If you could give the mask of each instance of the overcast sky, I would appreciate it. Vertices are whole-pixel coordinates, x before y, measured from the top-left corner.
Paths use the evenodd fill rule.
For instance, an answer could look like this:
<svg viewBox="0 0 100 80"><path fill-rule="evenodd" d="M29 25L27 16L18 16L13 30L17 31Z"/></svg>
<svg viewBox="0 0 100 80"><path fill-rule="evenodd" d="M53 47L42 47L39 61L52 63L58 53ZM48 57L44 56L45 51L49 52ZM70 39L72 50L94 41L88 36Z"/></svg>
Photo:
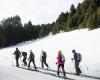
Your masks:
<svg viewBox="0 0 100 80"><path fill-rule="evenodd" d="M27 21L31 20L33 24L41 24L45 23L44 24L48 23L52 23L54 20L55 22L61 12L65 12L70 9L71 4L74 4L76 7L79 2L81 3L83 0L0 0L0 21L4 18L10 17L11 16L15 16L16 14L20 16L22 21L22 23L29 22Z"/></svg>

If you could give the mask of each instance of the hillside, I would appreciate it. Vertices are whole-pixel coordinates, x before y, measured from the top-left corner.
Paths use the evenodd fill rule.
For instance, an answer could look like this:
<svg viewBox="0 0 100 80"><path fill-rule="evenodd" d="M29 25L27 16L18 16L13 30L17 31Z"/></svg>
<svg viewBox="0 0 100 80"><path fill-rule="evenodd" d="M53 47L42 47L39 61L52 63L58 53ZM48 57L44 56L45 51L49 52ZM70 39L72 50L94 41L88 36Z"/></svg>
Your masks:
<svg viewBox="0 0 100 80"><path fill-rule="evenodd" d="M18 45L5 48L1 49L0 52L0 79L3 80L26 80L30 79L31 80L35 78L33 77L37 78L34 80L39 80L38 76L40 75L41 80L60 80L59 78L56 78L52 76L46 74L42 74L38 72L30 72L25 70L19 69L15 67L13 67L11 66L16 64L15 63L14 56L12 54L14 51L16 47L18 47L20 51L26 51L29 55L29 50L33 50L34 54L35 52L35 57L36 65L39 67L41 67L40 60L40 55L42 50L46 51L48 55L47 56L47 61L51 69L56 70L57 67L55 63L56 63L56 59L58 50L62 50L63 54L64 54L66 59L65 66L65 71L71 73L75 73L74 67L74 63L71 60L72 56L73 58L72 49L74 49L82 54L82 60L81 65L82 73L85 75L90 75L87 77L80 77L69 74L66 74L69 78L77 80L99 80L96 78L99 78L100 80L100 53L99 55L100 49L99 50L100 40L100 29L92 30L93 31L88 31L88 29L83 29L85 30L76 30L69 32L64 32L54 35L56 36L50 35L49 36L39 40L31 41L23 43L18 44ZM20 66L22 65L22 61L21 63L22 58L18 61L20 61ZM48 73L56 74L56 72L49 72L48 70ZM43 78L44 76L45 78L45 79ZM26 77L23 77L24 76Z"/></svg>

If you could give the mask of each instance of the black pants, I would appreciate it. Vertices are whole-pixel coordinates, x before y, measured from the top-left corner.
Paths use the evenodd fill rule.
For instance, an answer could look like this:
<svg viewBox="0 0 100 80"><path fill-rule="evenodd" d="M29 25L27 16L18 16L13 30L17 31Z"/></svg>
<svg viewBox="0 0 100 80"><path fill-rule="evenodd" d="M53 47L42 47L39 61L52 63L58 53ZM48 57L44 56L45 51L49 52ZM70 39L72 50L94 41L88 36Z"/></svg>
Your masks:
<svg viewBox="0 0 100 80"><path fill-rule="evenodd" d="M46 63L46 59L42 59L41 64L42 64L42 68L44 68L44 63L48 68L48 64Z"/></svg>
<svg viewBox="0 0 100 80"><path fill-rule="evenodd" d="M76 73L78 76L81 72L80 67L79 69L79 65L80 61L75 60L75 67Z"/></svg>
<svg viewBox="0 0 100 80"><path fill-rule="evenodd" d="M58 64L58 69L57 67L58 71L57 69L57 75L59 75L59 71L61 67L62 68L63 74L65 77L66 75L65 76L64 64Z"/></svg>
<svg viewBox="0 0 100 80"><path fill-rule="evenodd" d="M30 59L29 61L28 68L30 67L30 63L33 62L34 68L36 69L35 61Z"/></svg>
<svg viewBox="0 0 100 80"><path fill-rule="evenodd" d="M23 60L24 66L27 66L27 62L26 61L27 57L24 57Z"/></svg>
<svg viewBox="0 0 100 80"><path fill-rule="evenodd" d="M15 57L16 63L16 67L19 67L19 61L18 63L19 57Z"/></svg>

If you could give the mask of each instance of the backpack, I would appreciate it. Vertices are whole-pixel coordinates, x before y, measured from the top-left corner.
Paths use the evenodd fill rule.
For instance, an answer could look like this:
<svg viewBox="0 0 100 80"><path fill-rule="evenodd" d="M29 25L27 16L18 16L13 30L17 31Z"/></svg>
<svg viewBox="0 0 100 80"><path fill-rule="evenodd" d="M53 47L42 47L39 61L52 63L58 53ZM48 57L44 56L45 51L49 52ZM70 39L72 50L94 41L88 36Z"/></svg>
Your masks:
<svg viewBox="0 0 100 80"><path fill-rule="evenodd" d="M27 52L23 52L22 54L24 57L27 56Z"/></svg>
<svg viewBox="0 0 100 80"><path fill-rule="evenodd" d="M43 57L46 58L47 57L46 52L43 52Z"/></svg>
<svg viewBox="0 0 100 80"><path fill-rule="evenodd" d="M77 60L80 61L82 60L82 57L80 53L77 53Z"/></svg>
<svg viewBox="0 0 100 80"><path fill-rule="evenodd" d="M65 62L65 58L63 54L62 57L62 61Z"/></svg>

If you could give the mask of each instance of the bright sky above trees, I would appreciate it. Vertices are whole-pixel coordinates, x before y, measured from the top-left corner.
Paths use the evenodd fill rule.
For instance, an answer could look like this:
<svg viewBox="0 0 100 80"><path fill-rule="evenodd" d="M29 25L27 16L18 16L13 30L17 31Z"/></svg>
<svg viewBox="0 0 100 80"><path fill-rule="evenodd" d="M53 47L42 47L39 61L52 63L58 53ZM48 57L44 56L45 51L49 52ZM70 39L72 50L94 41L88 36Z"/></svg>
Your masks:
<svg viewBox="0 0 100 80"><path fill-rule="evenodd" d="M4 17L5 18L12 16L15 16L16 14L20 16L22 20L22 23L29 22L27 21L31 20L33 24L42 24L51 23L57 19L61 12L65 12L70 9L71 4L74 4L76 7L79 2L81 3L83 0L0 0L0 19L1 21Z"/></svg>

